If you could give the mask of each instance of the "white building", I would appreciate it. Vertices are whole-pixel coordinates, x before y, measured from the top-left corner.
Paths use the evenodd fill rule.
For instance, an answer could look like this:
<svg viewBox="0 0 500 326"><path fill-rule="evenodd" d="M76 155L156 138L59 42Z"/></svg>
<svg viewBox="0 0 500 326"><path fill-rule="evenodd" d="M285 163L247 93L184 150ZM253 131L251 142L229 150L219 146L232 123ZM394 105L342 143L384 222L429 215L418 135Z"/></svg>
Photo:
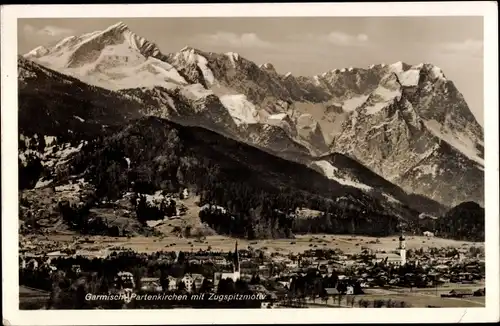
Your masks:
<svg viewBox="0 0 500 326"><path fill-rule="evenodd" d="M135 288L135 283L134 278L132 273L121 271L123 272L118 272L117 276L115 278L115 283L118 288L127 289L131 289Z"/></svg>
<svg viewBox="0 0 500 326"><path fill-rule="evenodd" d="M162 292L164 290L163 289L160 283L160 279L157 277L145 277L141 278L141 290L146 291Z"/></svg>
<svg viewBox="0 0 500 326"><path fill-rule="evenodd" d="M399 250L401 259L401 263L400 265L402 266L406 264L406 242L404 234L401 234L400 238L399 236Z"/></svg>
<svg viewBox="0 0 500 326"><path fill-rule="evenodd" d="M187 274L180 280L183 282L185 286L185 290L189 293L191 293L193 290L194 279L191 275Z"/></svg>
<svg viewBox="0 0 500 326"><path fill-rule="evenodd" d="M401 235L399 238L398 254L396 253L376 253L373 263L384 263L389 265L402 266L407 263L406 254L406 243L405 236Z"/></svg>
<svg viewBox="0 0 500 326"><path fill-rule="evenodd" d="M199 274L187 274L183 276L183 277L180 281L184 283L185 287L185 290L189 293L198 291L201 287L203 283L204 279L203 275ZM170 280L169 282L169 288L170 286Z"/></svg>
<svg viewBox="0 0 500 326"><path fill-rule="evenodd" d="M393 253L376 253L375 256L376 257L373 262L374 263L383 263L389 265L391 265L400 266L402 262L401 260L401 256L397 254Z"/></svg>
<svg viewBox="0 0 500 326"><path fill-rule="evenodd" d="M424 233L423 231L423 235L427 237L434 237L434 233L433 233L429 231L425 231Z"/></svg>
<svg viewBox="0 0 500 326"><path fill-rule="evenodd" d="M168 276L167 281L168 279L168 291L172 292L176 291L178 286L177 287L178 280L175 278L171 276Z"/></svg>

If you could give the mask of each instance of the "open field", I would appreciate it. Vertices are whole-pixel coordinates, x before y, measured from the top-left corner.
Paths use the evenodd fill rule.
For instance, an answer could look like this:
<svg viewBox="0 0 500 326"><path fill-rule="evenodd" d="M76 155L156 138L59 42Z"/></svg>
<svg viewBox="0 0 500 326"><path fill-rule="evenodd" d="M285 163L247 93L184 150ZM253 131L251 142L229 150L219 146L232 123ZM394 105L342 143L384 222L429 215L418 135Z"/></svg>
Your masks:
<svg viewBox="0 0 500 326"><path fill-rule="evenodd" d="M281 252L286 253L295 252L302 252L309 249L322 248L339 249L347 253L355 253L360 252L362 247L377 250L389 251L395 249L398 243L396 236L380 238L345 235L300 235L293 239L275 239L250 241L243 239L238 239L239 247L244 249L248 246L270 252ZM78 238L88 238L95 242L91 244L81 244L82 249L87 248L98 247L103 249L107 247L121 246L132 249L138 252L152 252L160 250L178 250L187 251L211 248L216 251L228 251L233 249L236 239L224 236L217 235L204 237L200 239L171 236L159 237L148 237L140 236L131 238L99 236L83 237ZM407 249L413 249L435 247L467 247L476 246L483 247L485 243L478 243L436 238L428 239L422 236L408 236L407 241ZM74 236L62 234L43 237L51 241L57 241L63 243L70 243L74 241ZM374 243L378 238L380 243ZM39 238L40 243L45 242Z"/></svg>
<svg viewBox="0 0 500 326"><path fill-rule="evenodd" d="M475 297L463 299L457 298L444 298L433 296L409 295L393 295L389 296L361 295L356 296L354 306L346 305L345 297L342 299L340 308L359 308L358 301L362 299L370 301L370 308L374 308L371 305L373 301L378 299L386 301L390 299L394 301L404 301L412 307L410 308L427 308L430 306L438 308L447 308L476 307L480 308L485 306L484 297ZM308 307L313 308L330 308L339 307L337 299L336 298L334 303L331 298L326 305L321 300L317 299L315 303L308 303Z"/></svg>
<svg viewBox="0 0 500 326"><path fill-rule="evenodd" d="M449 293L452 290L465 290L473 292L478 289L485 287L484 282L480 282L476 284L454 284L449 283L437 288L411 288L413 289L396 287L390 288L381 288L365 289L365 294L359 297L371 301L378 299L387 300L405 301L415 307L426 307L430 305L440 307L485 307L485 297L447 298L442 298L441 294Z"/></svg>
<svg viewBox="0 0 500 326"><path fill-rule="evenodd" d="M225 236L216 235L203 237L198 239L179 237L173 235L162 237L147 237L141 236L128 238L122 237L94 236L86 237L67 234L60 234L41 237L37 237L38 245L58 241L62 245L74 242L75 238L82 239L87 238L94 243L83 243L79 244L82 250L90 250L94 251L119 247L129 248L138 252L153 252L162 250L171 251L192 251L205 250L209 247L214 251L228 251L233 250L236 239ZM339 249L346 253L359 253L365 247L370 249L390 251L395 249L398 242L396 236L380 238L345 235L300 235L293 239L279 239L257 240L252 241L243 239L237 239L240 249L250 247L268 252L297 253L310 249L320 248ZM428 239L422 236L407 236L407 249L414 249L432 247L465 247L476 246L483 247L485 243L476 243L437 238ZM374 243L378 239L380 243Z"/></svg>
<svg viewBox="0 0 500 326"><path fill-rule="evenodd" d="M49 292L21 285L19 288L19 305L20 309L40 309L45 306L50 296Z"/></svg>
<svg viewBox="0 0 500 326"><path fill-rule="evenodd" d="M430 306L439 307L485 307L485 297L452 298L443 298L439 296L422 294L423 293L407 293L405 294L397 294L375 295L363 295L358 297L371 301L379 299L384 300L404 301L415 308L422 308Z"/></svg>
<svg viewBox="0 0 500 326"><path fill-rule="evenodd" d="M160 250L191 251L204 250L210 246L213 251L228 251L234 248L235 239L222 235L216 235L213 230L201 222L199 216L200 208L198 204L199 196L190 196L184 200L176 199L179 205L183 205L187 209L186 214L178 218L171 218L159 221L148 221L149 225L164 235L160 237L153 237L137 236L129 238L123 237L118 238L106 236L79 236L70 231L56 233L46 236L34 236L43 246L43 239L48 239L47 242L56 241L64 243L72 243L76 237L80 239L87 238L93 240L94 244L79 244L84 249L100 250L117 246L121 246L132 249L138 252L152 252ZM293 239L246 240L238 238L239 248L245 248L249 246L269 252L296 253L311 249L320 248L339 249L346 253L359 253L365 247L373 250L390 251L396 249L398 242L398 236L384 237L379 238L366 236L319 234L309 234L307 235L298 235ZM448 247L477 246L484 247L484 243L478 243L452 240L435 237L429 238L422 236L407 235L406 242L408 249L414 249L434 247ZM178 230L185 230L189 227L192 234L199 234L200 238L192 237L186 238L181 236L184 232Z"/></svg>
<svg viewBox="0 0 500 326"><path fill-rule="evenodd" d="M330 297L327 302L317 298L314 302L310 299L307 300L307 306L311 308L359 308L359 300L366 300L370 302L371 309L374 300L382 300L386 301L390 299L398 302L403 301L415 308L427 308L428 306L449 308L466 307L485 307L485 297L447 298L440 297L440 293L447 293L452 289L463 290L467 289L472 291L485 286L484 283L474 285L452 284L438 288L438 295L434 292L425 292L431 289L414 289L402 288L393 288L389 289L375 288L364 289L366 294L350 296L354 298L355 302L353 307L347 300L348 295L343 295L339 306L338 297Z"/></svg>

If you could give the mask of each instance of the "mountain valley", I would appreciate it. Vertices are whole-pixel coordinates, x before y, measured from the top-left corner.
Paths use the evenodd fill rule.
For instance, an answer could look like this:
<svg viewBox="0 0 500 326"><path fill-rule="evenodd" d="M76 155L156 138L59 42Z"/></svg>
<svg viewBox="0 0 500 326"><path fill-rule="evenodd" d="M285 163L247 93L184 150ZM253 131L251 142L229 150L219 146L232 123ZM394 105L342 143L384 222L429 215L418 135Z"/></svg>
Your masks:
<svg viewBox="0 0 500 326"><path fill-rule="evenodd" d="M462 95L438 67L431 64L410 65L400 62L389 65L379 64L364 68L335 69L312 77L281 75L269 62L259 65L233 52L219 54L186 47L175 53L163 54L157 46L132 32L124 23L118 23L102 31L66 38L52 47L38 47L18 59L19 73L20 189L44 196L47 188L63 186L81 180L89 192L73 201L70 212L88 222L91 209L101 202L123 201L126 194L133 193L138 197L130 209L139 218L141 196L162 192L174 197L185 188L199 196L200 205L216 205L200 216L201 221L219 233L250 238L289 237L296 233L313 232L389 235L404 229L418 231L419 216L423 213L440 217L452 207L468 200L484 205L484 132L471 113ZM301 219L293 217L298 207L322 212L318 216ZM165 207L159 207L159 217L164 215Z"/></svg>

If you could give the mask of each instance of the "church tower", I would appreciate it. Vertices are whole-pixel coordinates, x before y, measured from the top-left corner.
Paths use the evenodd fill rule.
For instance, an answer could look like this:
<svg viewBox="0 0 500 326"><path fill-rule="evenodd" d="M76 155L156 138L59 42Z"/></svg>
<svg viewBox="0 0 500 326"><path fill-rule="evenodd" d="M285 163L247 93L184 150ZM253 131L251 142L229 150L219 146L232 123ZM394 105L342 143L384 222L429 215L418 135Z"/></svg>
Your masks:
<svg viewBox="0 0 500 326"><path fill-rule="evenodd" d="M399 238L399 248L401 260L401 266L405 265L406 263L406 241L403 232Z"/></svg>
<svg viewBox="0 0 500 326"><path fill-rule="evenodd" d="M240 280L240 266L238 248L238 244L236 240L235 245L235 250L233 258L233 281L236 282L239 278Z"/></svg>

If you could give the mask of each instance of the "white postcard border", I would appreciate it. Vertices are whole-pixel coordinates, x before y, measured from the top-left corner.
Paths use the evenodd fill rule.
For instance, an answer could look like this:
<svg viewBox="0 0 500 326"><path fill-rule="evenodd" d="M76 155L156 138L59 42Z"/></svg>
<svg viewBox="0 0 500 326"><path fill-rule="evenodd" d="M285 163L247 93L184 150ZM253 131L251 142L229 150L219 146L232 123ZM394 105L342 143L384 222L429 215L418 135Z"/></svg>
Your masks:
<svg viewBox="0 0 500 326"><path fill-rule="evenodd" d="M1 31L2 157L2 263L3 307L4 325L46 325L167 324L305 323L402 322L471 322L499 320L499 263L498 156L498 8L495 2L465 2L358 3L245 4L105 5L10 5L1 8ZM366 308L361 312L356 309L271 309L267 310L231 309L197 309L196 312L183 309L176 310L64 311L59 310L43 311L19 311L18 256L17 136L17 18L97 17L259 17L275 17L284 16L323 16L484 16L484 75L485 99L484 114L485 144L485 181L486 239L485 243L487 291L485 308L426 308L386 309Z"/></svg>

